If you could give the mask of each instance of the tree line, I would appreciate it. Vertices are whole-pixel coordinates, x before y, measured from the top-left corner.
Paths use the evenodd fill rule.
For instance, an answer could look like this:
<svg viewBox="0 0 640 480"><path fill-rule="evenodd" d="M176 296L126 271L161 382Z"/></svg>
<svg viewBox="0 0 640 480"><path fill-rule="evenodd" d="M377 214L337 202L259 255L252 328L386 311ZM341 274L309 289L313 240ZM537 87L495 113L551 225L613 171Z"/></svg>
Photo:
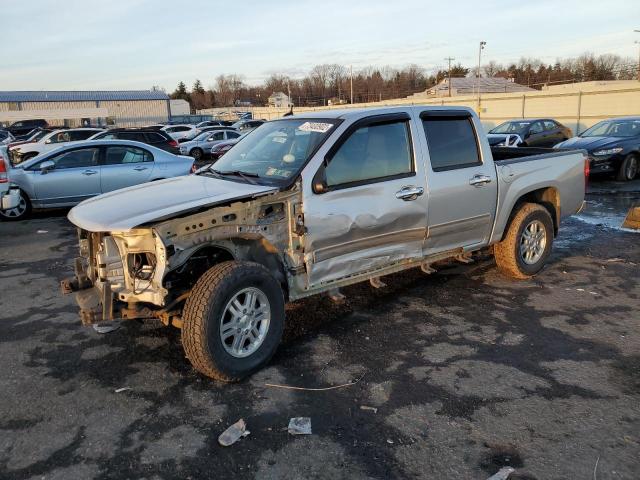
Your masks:
<svg viewBox="0 0 640 480"><path fill-rule="evenodd" d="M295 79L281 74L272 74L260 85L252 86L247 84L242 76L237 74L222 74L217 76L209 87L205 88L200 80L196 80L189 91L184 82L180 82L169 97L189 101L193 111L213 107L267 106L269 96L277 91L289 95L293 104L299 106L320 106L330 104L370 102L404 97L430 88L448 77L477 76L477 67L471 69L459 63L451 66L451 72L441 68L429 72L423 67L413 64L401 68L369 66L352 72L348 67L337 64L316 65L302 78ZM609 54L601 55L585 54L577 58L557 60L554 64L548 64L538 59L522 58L517 62L505 65L490 61L483 65L479 74L483 77L500 77L512 79L517 83L539 89L548 84L601 80L634 79L639 67L632 60Z"/></svg>

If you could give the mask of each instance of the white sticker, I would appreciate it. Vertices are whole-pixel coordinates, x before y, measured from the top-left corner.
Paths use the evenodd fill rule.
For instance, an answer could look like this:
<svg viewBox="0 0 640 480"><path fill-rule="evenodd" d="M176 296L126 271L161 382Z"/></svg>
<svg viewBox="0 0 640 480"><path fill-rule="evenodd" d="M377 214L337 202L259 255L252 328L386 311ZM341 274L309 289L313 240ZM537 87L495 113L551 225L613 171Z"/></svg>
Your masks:
<svg viewBox="0 0 640 480"><path fill-rule="evenodd" d="M333 126L331 123L311 122L306 122L298 127L299 130L304 131L323 133L326 133Z"/></svg>

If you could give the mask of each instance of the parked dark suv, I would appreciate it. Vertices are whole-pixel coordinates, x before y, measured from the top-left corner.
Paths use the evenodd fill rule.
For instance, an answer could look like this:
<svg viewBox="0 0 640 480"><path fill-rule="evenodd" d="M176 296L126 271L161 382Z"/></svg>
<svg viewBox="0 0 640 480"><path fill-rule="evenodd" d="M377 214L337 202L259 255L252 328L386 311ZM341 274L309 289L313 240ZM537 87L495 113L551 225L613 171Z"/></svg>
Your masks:
<svg viewBox="0 0 640 480"><path fill-rule="evenodd" d="M136 141L148 144L174 154L179 154L179 147L176 141L164 131L151 128L119 128L112 129L96 135L91 138L91 140L119 139L126 140Z"/></svg>
<svg viewBox="0 0 640 480"><path fill-rule="evenodd" d="M43 119L33 119L31 120L24 120L16 122L10 125L7 129L14 137L17 136L26 134L36 128L44 128L48 127L48 122Z"/></svg>

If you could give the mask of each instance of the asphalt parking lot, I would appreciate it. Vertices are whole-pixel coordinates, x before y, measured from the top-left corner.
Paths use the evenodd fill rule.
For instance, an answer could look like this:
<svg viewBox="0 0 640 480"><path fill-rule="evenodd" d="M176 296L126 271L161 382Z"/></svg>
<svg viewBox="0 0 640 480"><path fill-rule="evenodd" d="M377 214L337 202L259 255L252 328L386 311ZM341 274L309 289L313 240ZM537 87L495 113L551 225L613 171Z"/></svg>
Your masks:
<svg viewBox="0 0 640 480"><path fill-rule="evenodd" d="M62 212L39 214L27 221L0 224L0 439L0 477L8 479L215 478L340 479L388 478L485 479L506 464L517 469L510 479L636 479L640 477L640 234L615 228L623 210L640 199L634 190L614 196L603 188L590 196L587 211L563 225L549 265L534 279L517 283L498 275L490 260L444 268L433 276L411 271L386 278L387 287L378 291L365 284L346 289L347 304L338 306L323 298L300 301L288 307L285 340L269 367L238 385L217 384L193 372L183 354L178 331L147 323L131 322L104 336L80 325L73 299L59 295L58 281L71 273L76 244L74 231ZM226 449L217 444L218 434L242 417L252 433ZM290 417L311 417L313 435L292 437L286 430ZM348 385L323 392L270 387L266 384L313 388Z"/></svg>

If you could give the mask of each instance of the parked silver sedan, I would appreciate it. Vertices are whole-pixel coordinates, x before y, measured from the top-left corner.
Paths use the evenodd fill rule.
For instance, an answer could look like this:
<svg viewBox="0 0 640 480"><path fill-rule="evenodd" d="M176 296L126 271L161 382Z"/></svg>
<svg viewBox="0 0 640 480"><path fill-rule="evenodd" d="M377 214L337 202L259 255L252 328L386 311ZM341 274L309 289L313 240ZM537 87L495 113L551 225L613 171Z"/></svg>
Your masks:
<svg viewBox="0 0 640 480"><path fill-rule="evenodd" d="M0 210L0 219L15 220L26 217L33 208L41 209L72 206L90 197L118 189L156 180L190 174L194 158L175 155L143 143L123 140L95 140L78 142L56 149L14 166L8 159L4 159L7 180L20 188L21 199L17 207L7 210Z"/></svg>
<svg viewBox="0 0 640 480"><path fill-rule="evenodd" d="M180 153L183 155L189 155L196 160L199 160L206 156L208 156L212 146L222 141L237 138L242 134L235 130L230 128L222 128L203 132L195 137L191 140L180 144Z"/></svg>

